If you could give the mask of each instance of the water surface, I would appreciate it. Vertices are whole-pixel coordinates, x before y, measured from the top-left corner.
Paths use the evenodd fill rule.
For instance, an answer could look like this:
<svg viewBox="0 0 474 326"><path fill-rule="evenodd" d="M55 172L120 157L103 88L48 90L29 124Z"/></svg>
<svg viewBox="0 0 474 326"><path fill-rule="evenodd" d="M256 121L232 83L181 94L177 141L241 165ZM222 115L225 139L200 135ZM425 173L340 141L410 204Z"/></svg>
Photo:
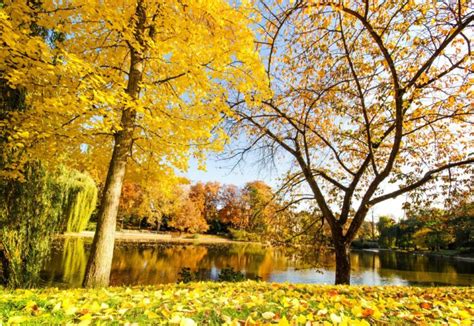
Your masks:
<svg viewBox="0 0 474 326"><path fill-rule="evenodd" d="M221 269L229 267L242 272L248 278L276 282L334 284L334 274L333 257L330 253L324 260L324 268L314 269L302 269L296 260L290 258L281 250L253 244L221 244L215 245L118 242L115 247L111 278L111 285L146 285L176 282L179 278L178 274L183 267L188 267L197 272L201 280L216 280ZM474 262L464 261L443 257L433 257L388 251L352 251L351 256L352 273L351 284L380 285L453 285L470 286L474 285ZM51 260L46 264L43 276L50 285L78 287L82 281L90 248L90 240L71 238L56 243L51 254Z"/></svg>

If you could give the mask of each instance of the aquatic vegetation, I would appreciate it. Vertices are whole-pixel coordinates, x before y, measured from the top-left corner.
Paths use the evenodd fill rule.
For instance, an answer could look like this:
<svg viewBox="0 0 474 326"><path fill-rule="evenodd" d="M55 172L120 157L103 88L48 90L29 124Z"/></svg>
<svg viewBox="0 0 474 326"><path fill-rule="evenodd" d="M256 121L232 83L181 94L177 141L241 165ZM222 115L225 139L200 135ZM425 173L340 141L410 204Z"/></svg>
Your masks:
<svg viewBox="0 0 474 326"><path fill-rule="evenodd" d="M90 324L128 324L126 323L193 325L199 324L222 325L359 325L382 324L405 324L409 323L443 325L471 325L474 321L474 287L442 287L438 288L345 286L307 285L279 284L248 281L240 283L209 283L167 284L149 287L86 289L76 289L60 290L51 288L35 290L0 290L0 325L21 323L30 324L57 324L76 323L85 325Z"/></svg>

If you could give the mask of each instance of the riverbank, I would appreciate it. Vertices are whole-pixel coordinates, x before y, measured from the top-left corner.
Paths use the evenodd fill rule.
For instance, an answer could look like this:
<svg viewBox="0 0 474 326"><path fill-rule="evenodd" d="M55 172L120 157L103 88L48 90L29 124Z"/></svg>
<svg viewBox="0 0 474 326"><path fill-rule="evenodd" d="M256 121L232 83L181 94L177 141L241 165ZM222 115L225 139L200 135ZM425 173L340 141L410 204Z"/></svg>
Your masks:
<svg viewBox="0 0 474 326"><path fill-rule="evenodd" d="M466 255L462 255L459 251L455 250L442 250L438 252L434 251L430 251L426 250L427 251L418 250L416 251L410 250L394 249L384 248L379 248L375 249L356 249L371 252L386 251L390 252L410 254L431 257L438 257L449 258L469 262L474 262L474 257L472 254Z"/></svg>
<svg viewBox="0 0 474 326"><path fill-rule="evenodd" d="M264 245L264 243L258 242L233 240L224 236L206 234L164 233L159 233L141 230L124 230L116 232L116 241L132 242L169 243L208 244L240 244L245 243L256 244L260 244ZM389 251L414 254L416 255L435 256L444 257L469 262L474 262L474 256L470 255L466 256L460 255L458 251L454 250L443 250L439 252L425 251L409 251L400 249L378 248L362 248L354 247L353 250L359 250L372 252L381 251ZM67 237L72 238L81 238L92 239L94 236L94 231L84 231L80 232L69 232L62 234L56 236L59 238L63 238Z"/></svg>
<svg viewBox="0 0 474 326"><path fill-rule="evenodd" d="M455 250L442 250L438 252L434 251L416 251L412 253L418 255L423 255L431 257L445 257L464 261L469 262L474 262L474 255L471 254L467 255L462 255L459 251Z"/></svg>
<svg viewBox="0 0 474 326"><path fill-rule="evenodd" d="M0 289L0 324L57 324L78 323L85 324L108 323L125 324L136 323L140 324L211 325L263 325L267 324L282 325L302 325L315 321L330 325L408 324L406 323L471 325L474 320L473 287L449 287L443 288L339 286L278 284L261 282L246 281L241 283L202 283L174 284L135 288L106 288L95 290L82 289L60 290L56 289L22 290L12 291Z"/></svg>
<svg viewBox="0 0 474 326"><path fill-rule="evenodd" d="M177 243L206 244L219 244L226 243L230 244L235 243L250 243L252 242L236 241L223 236L202 234L189 234L167 233L157 233L144 231L124 230L122 231L116 231L116 241L139 242ZM81 232L68 232L57 236L58 238L71 237L87 238L91 239L95 236L93 231L83 231Z"/></svg>

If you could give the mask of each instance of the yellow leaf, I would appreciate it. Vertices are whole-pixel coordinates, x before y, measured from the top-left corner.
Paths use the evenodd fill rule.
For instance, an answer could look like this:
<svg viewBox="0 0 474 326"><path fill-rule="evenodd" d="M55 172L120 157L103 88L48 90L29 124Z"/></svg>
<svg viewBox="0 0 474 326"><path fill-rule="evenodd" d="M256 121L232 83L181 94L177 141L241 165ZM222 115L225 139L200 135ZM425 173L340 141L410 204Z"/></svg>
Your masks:
<svg viewBox="0 0 474 326"><path fill-rule="evenodd" d="M274 318L275 314L275 313L268 311L263 313L262 312L262 317L265 319L269 320Z"/></svg>
<svg viewBox="0 0 474 326"><path fill-rule="evenodd" d="M286 317L287 316L284 316L279 320L278 325L279 326L288 326L290 325Z"/></svg>
<svg viewBox="0 0 474 326"><path fill-rule="evenodd" d="M297 322L303 324L305 324L307 320L306 316L302 315L299 315L297 318Z"/></svg>
<svg viewBox="0 0 474 326"><path fill-rule="evenodd" d="M380 311L380 310L375 307L374 310L373 317L376 319L380 319L383 315Z"/></svg>
<svg viewBox="0 0 474 326"><path fill-rule="evenodd" d="M338 315L334 314L336 313L331 313L330 316L331 321L336 324L340 324L342 321L342 317Z"/></svg>
<svg viewBox="0 0 474 326"><path fill-rule="evenodd" d="M180 326L193 326L197 325L195 321L193 319L189 318L185 318L187 317L183 318L182 318L180 322Z"/></svg>
<svg viewBox="0 0 474 326"><path fill-rule="evenodd" d="M362 310L360 306L358 305L354 305L356 306L352 307L351 312L355 317L360 317L362 314Z"/></svg>
<svg viewBox="0 0 474 326"><path fill-rule="evenodd" d="M89 313L86 314L78 318L81 320L84 321L90 321L92 319L92 315Z"/></svg>
<svg viewBox="0 0 474 326"><path fill-rule="evenodd" d="M159 317L159 315L152 311L148 310L147 310L143 313L150 319L155 319Z"/></svg>
<svg viewBox="0 0 474 326"><path fill-rule="evenodd" d="M64 313L67 315L74 315L77 311L78 310L77 307L73 306L71 306L64 309Z"/></svg>
<svg viewBox="0 0 474 326"><path fill-rule="evenodd" d="M29 319L25 316L13 316L8 319L7 324L19 324Z"/></svg>

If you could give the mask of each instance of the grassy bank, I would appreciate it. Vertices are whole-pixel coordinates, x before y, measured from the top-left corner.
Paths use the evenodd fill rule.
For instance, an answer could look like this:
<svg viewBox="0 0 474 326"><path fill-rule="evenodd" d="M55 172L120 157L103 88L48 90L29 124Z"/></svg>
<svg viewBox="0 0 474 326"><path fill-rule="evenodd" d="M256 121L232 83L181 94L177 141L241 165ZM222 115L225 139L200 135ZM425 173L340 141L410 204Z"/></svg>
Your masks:
<svg viewBox="0 0 474 326"><path fill-rule="evenodd" d="M23 290L12 291L0 290L0 324L64 324L69 323L92 324L125 324L129 323L148 324L172 324L183 325L206 324L215 325L219 324L238 325L243 323L252 324L307 325L307 322L322 322L315 325L367 325L377 323L394 323L451 324L472 325L474 310L474 288L359 287L276 284L248 281L241 283L207 283L173 284L150 287L130 288L108 288L96 290L73 289L65 291L55 289Z"/></svg>

